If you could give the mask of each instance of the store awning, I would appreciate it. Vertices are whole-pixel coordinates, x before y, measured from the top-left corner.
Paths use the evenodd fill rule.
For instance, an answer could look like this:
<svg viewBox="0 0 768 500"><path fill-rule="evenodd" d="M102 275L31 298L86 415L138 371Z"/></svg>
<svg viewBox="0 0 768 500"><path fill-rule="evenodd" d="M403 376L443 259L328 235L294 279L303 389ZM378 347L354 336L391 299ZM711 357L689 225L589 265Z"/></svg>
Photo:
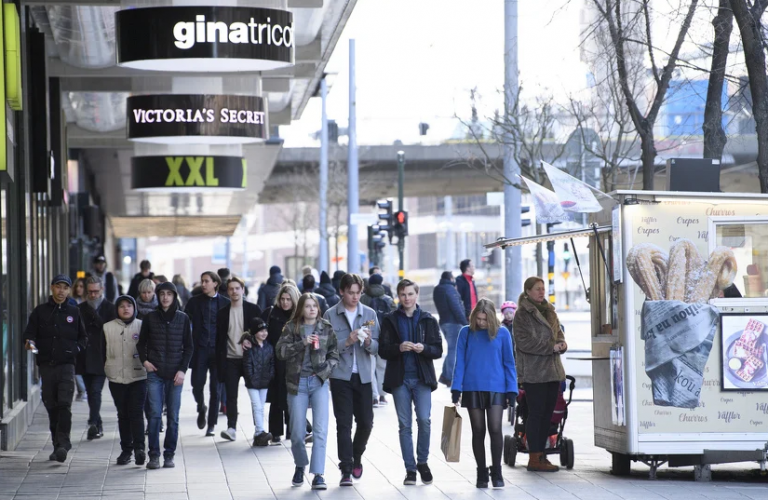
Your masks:
<svg viewBox="0 0 768 500"><path fill-rule="evenodd" d="M593 225L592 227L552 233L518 238L500 238L495 242L483 245L485 249L491 250L497 248L504 249L511 246L519 246L529 244L544 243L544 242L590 236L596 233L601 234L611 232L611 226L601 226Z"/></svg>

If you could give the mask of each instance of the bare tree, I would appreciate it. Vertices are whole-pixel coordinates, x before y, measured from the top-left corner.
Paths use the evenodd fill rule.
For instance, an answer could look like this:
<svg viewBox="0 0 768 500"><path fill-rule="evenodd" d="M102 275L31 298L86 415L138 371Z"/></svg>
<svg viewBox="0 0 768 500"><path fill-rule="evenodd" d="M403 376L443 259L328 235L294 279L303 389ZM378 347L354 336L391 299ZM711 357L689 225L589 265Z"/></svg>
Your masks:
<svg viewBox="0 0 768 500"><path fill-rule="evenodd" d="M655 47L652 38L650 0L591 0L598 14L597 25L602 25L607 28L615 58L615 69L618 83L630 116L640 139L644 189L652 190L654 186L655 160L657 154L653 129L674 73L682 46L691 24L699 0L690 0L686 13L680 25L673 48L666 54L667 58L666 64L660 68L657 62L657 53L663 53ZM643 47L647 52L652 78L652 88L649 92L650 98L647 106L633 93L632 80L638 76L630 73L630 63L633 46Z"/></svg>
<svg viewBox="0 0 768 500"><path fill-rule="evenodd" d="M522 174L540 184L544 176L541 161L553 163L563 155L566 145L555 140L555 131L557 127L557 107L552 96L538 97L530 104L521 101L522 85L511 108L498 111L484 124L479 120L477 110L477 93L475 89L470 94L472 114L469 122L457 116L467 132L467 141L479 147L480 155L470 155L455 162L480 171L499 182L500 187L505 184L509 184L524 190L520 179L508 179L503 172L503 151L509 146ZM536 258L538 276L543 274L543 263L541 258ZM537 243L537 256L543 255L542 243ZM541 224L535 224L537 234L541 234Z"/></svg>
<svg viewBox="0 0 768 500"><path fill-rule="evenodd" d="M712 54L704 116L703 130L704 138L704 149L703 154L705 158L721 159L728 138L722 125L723 114L722 109L722 97L726 74L726 68L730 47L730 41L733 24L733 12L730 6L730 0L719 0L717 13L712 22L714 29L714 39L712 47Z"/></svg>
<svg viewBox="0 0 768 500"><path fill-rule="evenodd" d="M511 108L496 112L483 123L478 117L477 106L478 95L476 89L470 93L472 116L470 122L456 115L466 131L466 140L479 147L480 155L467 154L457 162L470 168L480 170L501 185L508 184L521 188L520 179L508 179L503 173L503 149L509 145L522 174L540 183L542 179L541 161L553 163L564 153L564 145L558 143L554 139L557 126L557 107L552 96L537 97L532 103L521 102L522 89L522 85Z"/></svg>
<svg viewBox="0 0 768 500"><path fill-rule="evenodd" d="M768 6L768 0L730 0L730 5L735 19L740 31L749 81L753 114L755 120L758 146L758 152L757 161L761 192L768 193L768 76L766 72L766 49L765 28L761 19Z"/></svg>
<svg viewBox="0 0 768 500"><path fill-rule="evenodd" d="M330 222L332 223L331 230L328 237L333 237L334 241L334 254L337 258L339 254L339 241L342 225L346 225L347 219L347 170L344 163L336 159L329 161L328 172L328 183L327 202ZM338 258L335 264L335 270L338 270Z"/></svg>
<svg viewBox="0 0 768 500"><path fill-rule="evenodd" d="M291 189L287 190L288 197L280 216L285 226L290 227L293 234L294 244L294 257L300 257L303 262L310 256L309 231L317 227L317 210L312 207L316 206L308 202L308 193L313 193L316 189L316 174L311 167L297 167L286 176L290 183Z"/></svg>

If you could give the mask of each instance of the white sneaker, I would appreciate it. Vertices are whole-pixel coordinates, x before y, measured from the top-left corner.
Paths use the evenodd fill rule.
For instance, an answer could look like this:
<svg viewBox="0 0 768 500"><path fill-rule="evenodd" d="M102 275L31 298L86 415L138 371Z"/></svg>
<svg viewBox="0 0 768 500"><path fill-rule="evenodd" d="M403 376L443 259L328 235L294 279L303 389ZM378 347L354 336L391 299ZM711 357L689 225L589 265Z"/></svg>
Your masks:
<svg viewBox="0 0 768 500"><path fill-rule="evenodd" d="M236 430L233 428L229 428L225 431L222 431L220 435L223 438L231 441L235 441L236 439Z"/></svg>

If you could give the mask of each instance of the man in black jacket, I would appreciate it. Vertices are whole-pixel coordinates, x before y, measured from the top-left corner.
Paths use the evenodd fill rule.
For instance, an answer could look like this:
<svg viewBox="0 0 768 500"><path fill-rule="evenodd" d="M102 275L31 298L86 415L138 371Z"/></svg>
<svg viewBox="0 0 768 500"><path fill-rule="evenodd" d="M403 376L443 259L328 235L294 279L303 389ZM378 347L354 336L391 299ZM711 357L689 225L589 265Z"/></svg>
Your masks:
<svg viewBox="0 0 768 500"><path fill-rule="evenodd" d="M433 361L442 357L442 341L438 323L429 313L418 306L419 286L411 280L403 279L397 284L397 291L400 302L400 308L384 317L379 342L379 355L387 361L383 389L392 394L398 418L401 450L406 470L405 485L415 485L417 470L424 484L430 484L433 479L427 460L429 454L431 401L431 392L438 388ZM412 434L412 407L415 408L418 431L416 461L414 457Z"/></svg>
<svg viewBox="0 0 768 500"><path fill-rule="evenodd" d="M283 280L280 267L276 266L272 266L269 271L269 277L266 283L259 288L258 293L257 305L262 310L266 310L268 307L273 306Z"/></svg>
<svg viewBox="0 0 768 500"><path fill-rule="evenodd" d="M178 309L178 300L175 286L170 282L162 282L156 288L159 304L158 308L147 315L143 320L137 347L139 357L147 371L148 400L150 409L149 414L149 456L148 469L160 469L159 457L160 453L159 436L163 407L167 407L167 426L164 444L164 468L171 468L175 466L174 457L178 439L178 423L182 389L186 371L193 355L193 342L189 317Z"/></svg>
<svg viewBox="0 0 768 500"><path fill-rule="evenodd" d="M433 291L433 300L438 313L441 330L445 336L448 349L439 381L450 388L452 382L452 378L455 361L456 345L460 329L469 322L450 270L442 273L440 281Z"/></svg>
<svg viewBox="0 0 768 500"><path fill-rule="evenodd" d="M151 271L151 263L147 260L142 260L140 263L140 272L133 277L129 286L128 295L134 297L134 299L138 299L140 294L139 289L139 284L145 279L151 279L155 276Z"/></svg>
<svg viewBox="0 0 768 500"><path fill-rule="evenodd" d="M326 271L322 271L320 277L320 284L314 291L325 298L329 308L333 307L340 302L340 296L336 292L329 276Z"/></svg>
<svg viewBox="0 0 768 500"><path fill-rule="evenodd" d="M98 255L93 260L93 264L92 275L93 275L101 279L104 298L113 304L118 296L118 286L117 281L113 273L106 270L107 266L107 262L104 255Z"/></svg>
<svg viewBox="0 0 768 500"><path fill-rule="evenodd" d="M88 398L89 412L87 439L92 440L103 436L103 428L100 413L103 387L106 379L105 366L106 353L105 348L104 324L117 318L116 308L113 303L105 299L101 279L95 275L86 279L86 301L82 302L79 306L88 337L87 348L79 354L76 367L76 373L82 375L86 388Z"/></svg>
<svg viewBox="0 0 768 500"><path fill-rule="evenodd" d="M243 347L241 341L244 333L254 318L261 317L262 311L257 305L243 300L245 284L240 278L234 276L227 281L227 288L231 303L220 310L217 316L216 361L220 380L224 382L226 389L227 430L221 432L221 437L231 441L236 439L238 392L240 378L245 376L243 364Z"/></svg>
<svg viewBox="0 0 768 500"><path fill-rule="evenodd" d="M191 364L192 372L191 376L192 390L197 406L198 415L197 424L199 429L205 428L207 411L207 427L206 436L214 436L214 428L218 421L218 415L219 403L221 395L219 390L223 383L223 378L219 380L216 364L216 330L218 311L229 304L230 300L219 292L221 284L219 275L211 271L202 272L200 284L203 292L189 299L185 311L191 321L194 344L194 352ZM209 372L209 407L205 405L204 389Z"/></svg>
<svg viewBox="0 0 768 500"><path fill-rule="evenodd" d="M317 299L320 311L320 316L324 315L329 308L328 302L326 301L325 297L316 291L316 284L314 276L312 274L308 274L303 277L302 282L302 293L312 293L315 297Z"/></svg>
<svg viewBox="0 0 768 500"><path fill-rule="evenodd" d="M75 365L77 354L87 347L87 334L78 308L67 301L72 283L67 275L57 275L51 282L51 295L46 303L38 305L31 314L24 333L25 349L37 352L36 362L39 368L42 384L41 388L42 399L49 416L49 424L54 450L48 459L64 462L71 447L70 437L71 425L71 406L75 389Z"/></svg>

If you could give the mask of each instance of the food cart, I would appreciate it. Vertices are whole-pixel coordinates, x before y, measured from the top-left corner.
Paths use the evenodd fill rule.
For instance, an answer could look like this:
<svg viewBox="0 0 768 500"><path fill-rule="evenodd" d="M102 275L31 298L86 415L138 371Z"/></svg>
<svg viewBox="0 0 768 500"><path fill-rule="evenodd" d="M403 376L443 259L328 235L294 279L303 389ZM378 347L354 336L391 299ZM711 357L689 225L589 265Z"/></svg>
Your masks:
<svg viewBox="0 0 768 500"><path fill-rule="evenodd" d="M586 237L574 245L589 245L590 269L588 297L591 309L594 406L594 443L612 453L613 474L628 475L632 460L648 464L652 478L660 465L695 466L697 478L707 479L710 464L755 461L765 470L768 443L768 196L757 194L619 191L600 201L603 209L591 215L589 228L514 240L502 239L485 247L505 247L552 239Z"/></svg>

